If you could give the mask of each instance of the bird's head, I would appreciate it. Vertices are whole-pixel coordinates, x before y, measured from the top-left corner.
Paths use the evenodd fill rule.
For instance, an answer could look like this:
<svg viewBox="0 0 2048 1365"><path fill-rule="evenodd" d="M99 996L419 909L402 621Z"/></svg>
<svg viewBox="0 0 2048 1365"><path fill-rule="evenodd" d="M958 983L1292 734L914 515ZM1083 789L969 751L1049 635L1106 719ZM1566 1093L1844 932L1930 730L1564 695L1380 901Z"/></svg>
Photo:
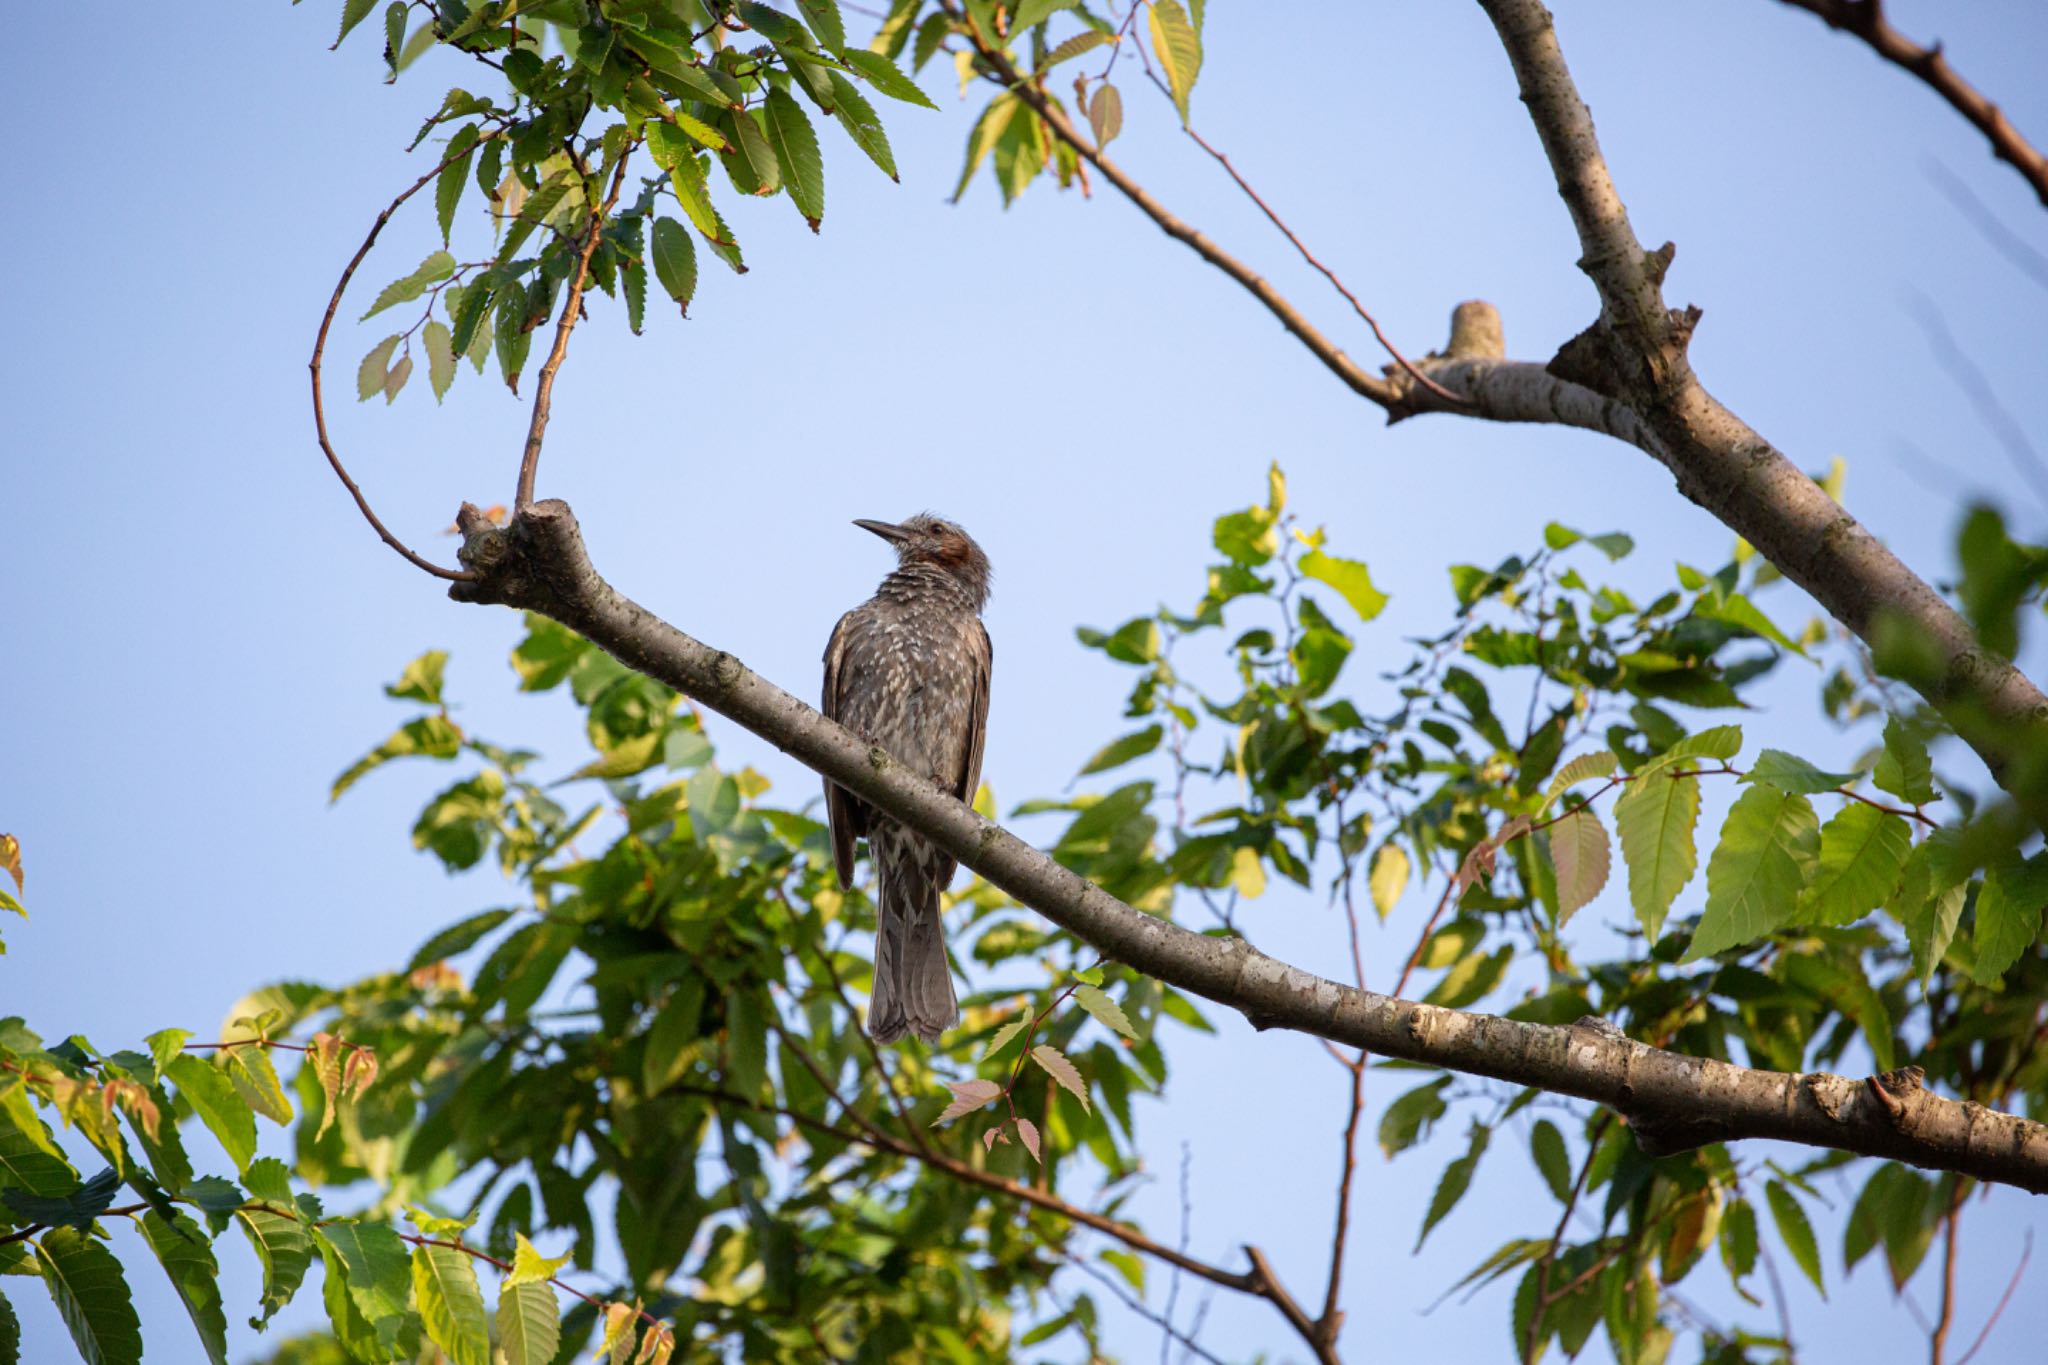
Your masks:
<svg viewBox="0 0 2048 1365"><path fill-rule="evenodd" d="M972 594L977 608L988 599L992 574L988 559L976 542L960 526L929 513L919 513L898 523L859 518L853 523L891 543L902 566L931 565L960 581Z"/></svg>

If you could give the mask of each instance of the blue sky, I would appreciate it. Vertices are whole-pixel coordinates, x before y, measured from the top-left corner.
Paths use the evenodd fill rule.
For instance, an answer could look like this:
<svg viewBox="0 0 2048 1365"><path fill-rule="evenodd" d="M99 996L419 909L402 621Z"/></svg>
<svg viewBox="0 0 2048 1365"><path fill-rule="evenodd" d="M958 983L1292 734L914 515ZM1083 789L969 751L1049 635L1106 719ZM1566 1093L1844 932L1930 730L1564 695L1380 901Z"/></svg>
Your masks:
<svg viewBox="0 0 2048 1365"><path fill-rule="evenodd" d="M245 990L281 976L337 981L399 962L436 926L503 897L492 872L451 880L408 847L411 818L445 771L384 771L330 809L328 782L402 717L377 688L423 648L446 647L465 725L577 761L575 716L557 700L516 697L503 659L519 631L510 613L461 607L375 542L317 456L303 365L332 281L380 205L426 166L402 153L425 109L467 72L425 61L387 89L368 28L330 55L336 4L271 1L176 20L140 9L85 31L65 7L35 6L13 21L18 71L1 97L21 145L42 152L1 223L17 325L0 337L0 563L9 650L0 690L0 825L23 839L33 922L7 928L0 1011L113 1048L169 1024L206 1031ZM1295 506L1393 595L1351 664L1359 675L1445 616L1445 565L1530 545L1546 521L1632 532L1641 548L1618 577L1663 582L1674 560L1719 564L1731 538L1641 453L1582 433L1423 419L1389 430L1243 294L1103 189L1091 201L1036 186L1006 213L986 180L947 205L971 113L935 65L924 80L943 112L886 107L901 186L828 136L825 231L814 238L782 199L735 215L753 273L738 278L707 262L689 324L661 315L637 342L602 300L562 375L540 489L574 504L601 569L644 604L805 695L827 631L885 568L878 545L846 522L933 506L972 529L995 561L997 678L986 773L1005 803L1059 789L1117 726L1125 675L1072 641L1076 623L1108 624L1196 592L1212 516L1255 499L1272 459L1289 471ZM1706 309L1692 355L1709 388L1808 468L1848 457L1850 507L1924 575L1942 576L1958 511L1973 494L2001 497L2037 540L2048 520L1972 401L1935 360L1916 310L1930 304L2025 432L2048 432L2040 289L1985 242L1927 172L1943 166L2022 240L2048 250L2048 220L2022 183L1932 94L1809 17L1767 0L1683 7L1590 0L1560 7L1561 36L1640 236L1679 244L1666 294ZM1511 355L1542 359L1594 315L1574 239L1492 33L1475 5L1300 4L1285 11L1216 0L1194 118L1413 352L1441 343L1451 305L1478 296L1501 306ZM1182 1143L1190 1151L1194 1249L1224 1262L1256 1240L1295 1285L1319 1286L1342 1105L1338 1076L1313 1042L1231 1026L1179 1049L1172 1101L1144 1117L1157 1181L1140 1210L1171 1232ZM1346 1342L1357 1354L1480 1361L1506 1355L1506 1291L1420 1312L1502 1238L1555 1217L1521 1153L1506 1140L1420 1259L1408 1251L1447 1149L1364 1163ZM507 502L525 407L468 374L439 409L419 381L392 407L336 403L336 440L394 530L438 557L457 501ZM1369 338L1176 129L1167 103L1129 81L1120 163L1281 287L1361 360L1380 363ZM1895 3L1894 23L1948 41L1951 59L2034 133L2048 138L2048 9L2015 3ZM1827 1222L1831 1300L1786 1278L1808 1359L1888 1358L1913 1322L1869 1263L1843 1285ZM2039 1205L2002 1192L1966 1219L1958 1334L1973 1335L2004 1287ZM1319 899L1272 894L1261 944L1335 972L1340 925ZM1203 1340L1226 1358L1290 1346L1269 1309L1219 1299ZM189 1328L147 1261L130 1259L153 1360L187 1359ZM1980 1360L2022 1359L2048 1323L2040 1260ZM1751 728L1817 750L1811 685L1787 686ZM425 211L392 227L365 283L400 275L432 247ZM1370 979L1387 985L1423 911L1411 903L1368 943ZM717 740L803 800L813 779L729 725ZM51 1306L17 1291L32 1361L68 1357ZM383 330L341 328L334 389ZM231 1303L255 1300L250 1259L222 1244ZM1126 1322L1115 1337L1136 1359L1156 1353L1156 1333ZM263 1348L231 1312L238 1360ZM1725 1318L1733 1298L1701 1287L1701 1306ZM1375 1107L1406 1087L1374 1076Z"/></svg>

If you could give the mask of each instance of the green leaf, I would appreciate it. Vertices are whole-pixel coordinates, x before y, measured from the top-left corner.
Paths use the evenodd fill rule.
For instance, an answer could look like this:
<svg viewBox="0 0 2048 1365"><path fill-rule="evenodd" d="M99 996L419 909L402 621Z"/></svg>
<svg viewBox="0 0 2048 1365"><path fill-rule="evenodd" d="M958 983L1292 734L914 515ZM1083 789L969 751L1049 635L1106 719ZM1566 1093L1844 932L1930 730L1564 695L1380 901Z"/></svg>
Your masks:
<svg viewBox="0 0 2048 1365"><path fill-rule="evenodd" d="M1200 37L1177 0L1153 0L1148 15L1154 53L1164 72L1172 98L1184 125L1189 121L1189 96L1198 78L1203 56Z"/></svg>
<svg viewBox="0 0 2048 1365"><path fill-rule="evenodd" d="M734 188L745 194L761 196L773 195L781 186L781 169L771 144L754 114L743 110L720 113L719 124L729 142L728 149L720 153L720 159Z"/></svg>
<svg viewBox="0 0 2048 1365"><path fill-rule="evenodd" d="M1415 1145L1427 1136L1429 1128L1448 1111L1443 1093L1451 1083L1451 1077L1443 1076L1405 1092L1390 1104L1382 1114L1378 1130L1378 1143L1384 1155L1390 1159L1398 1153Z"/></svg>
<svg viewBox="0 0 2048 1365"><path fill-rule="evenodd" d="M1788 794L1817 794L1834 790L1855 781L1855 774L1829 773L1821 770L1804 760L1780 750L1764 749L1748 773L1738 780L1743 783L1767 783Z"/></svg>
<svg viewBox="0 0 2048 1365"><path fill-rule="evenodd" d="M426 257L415 271L387 285L360 320L364 320L399 303L412 301L422 296L430 285L451 277L457 265L452 255L444 250L438 250Z"/></svg>
<svg viewBox="0 0 2048 1365"><path fill-rule="evenodd" d="M426 715L407 723L338 777L331 788L330 800L337 799L365 774L394 759L415 756L444 760L453 758L460 752L463 736L453 722L441 715Z"/></svg>
<svg viewBox="0 0 2048 1365"><path fill-rule="evenodd" d="M1091 130L1098 150L1104 149L1120 133L1123 121L1123 108L1120 93L1114 85L1104 81L1090 98L1087 111Z"/></svg>
<svg viewBox="0 0 2048 1365"><path fill-rule="evenodd" d="M1374 856L1369 875L1369 887L1371 898L1380 919L1384 921L1398 902L1405 889L1410 873L1410 859L1399 845L1390 842L1382 845Z"/></svg>
<svg viewBox="0 0 2048 1365"><path fill-rule="evenodd" d="M1085 1083L1072 1062L1056 1049L1046 1045L1036 1045L1031 1050L1031 1059L1061 1086L1080 1101L1085 1111L1092 1111Z"/></svg>
<svg viewBox="0 0 2048 1365"><path fill-rule="evenodd" d="M445 164L436 181L435 194L437 220L445 246L449 242L455 213L468 180L479 136L475 125L469 125L460 130L449 143L448 154L456 158Z"/></svg>
<svg viewBox="0 0 2048 1365"><path fill-rule="evenodd" d="M384 1223L342 1220L328 1224L319 1231L345 1272L347 1297L365 1324L386 1344L396 1343L409 1308L410 1252L396 1231Z"/></svg>
<svg viewBox="0 0 2048 1365"><path fill-rule="evenodd" d="M218 1285L219 1271L208 1239L195 1222L181 1213L172 1221L153 1210L142 1216L142 1232L170 1279L197 1332L207 1360L214 1365L227 1365L226 1324Z"/></svg>
<svg viewBox="0 0 2048 1365"><path fill-rule="evenodd" d="M1561 550L1583 541L1596 547L1612 561L1618 561L1632 552L1634 545L1632 537L1620 532L1589 535L1552 521L1544 529L1545 544L1552 550Z"/></svg>
<svg viewBox="0 0 2048 1365"><path fill-rule="evenodd" d="M1695 831L1701 804L1697 778L1673 776L1671 763L1659 763L1636 775L1614 806L1614 820L1628 874L1631 903L1648 940L1654 944L1675 898L1692 878L1697 867Z"/></svg>
<svg viewBox="0 0 2048 1365"><path fill-rule="evenodd" d="M1027 1013L1005 1025L995 1033L984 1047L982 1053L982 1060L986 1061L993 1057L1018 1037L1031 1022L1032 1015Z"/></svg>
<svg viewBox="0 0 2048 1365"><path fill-rule="evenodd" d="M1389 599L1373 585L1367 566L1362 562L1330 556L1319 550L1313 550L1301 557L1297 567L1303 575L1329 585L1340 593L1363 621L1377 618Z"/></svg>
<svg viewBox="0 0 2048 1365"><path fill-rule="evenodd" d="M833 113L838 122L858 147L894 181L899 179L891 148L879 117L850 80L836 70L828 73L833 95Z"/></svg>
<svg viewBox="0 0 2048 1365"><path fill-rule="evenodd" d="M841 54L849 66L875 86L879 92L892 98L936 110L937 106L885 56L874 52L858 50L847 50Z"/></svg>
<svg viewBox="0 0 2048 1365"><path fill-rule="evenodd" d="M1115 768L1155 751L1163 738L1163 727L1156 724L1145 729L1119 738L1100 750L1084 765L1079 774L1084 776Z"/></svg>
<svg viewBox="0 0 2048 1365"><path fill-rule="evenodd" d="M1475 1121L1471 1126L1467 1151L1447 1165L1433 1195L1416 1244L1416 1251L1420 1249L1432 1229L1448 1215L1467 1191L1479 1160L1487 1149L1491 1130L1488 1125Z"/></svg>
<svg viewBox="0 0 2048 1365"><path fill-rule="evenodd" d="M359 365L357 378L358 400L364 401L385 391L390 357L402 339L395 334L383 339L367 353Z"/></svg>
<svg viewBox="0 0 2048 1365"><path fill-rule="evenodd" d="M225 1073L237 1091L253 1111L281 1125L290 1124L293 1111L267 1049L258 1044L221 1049L216 1054L219 1068Z"/></svg>
<svg viewBox="0 0 2048 1365"><path fill-rule="evenodd" d="M557 1275L574 1257L570 1255L552 1258L542 1257L523 1234L517 1234L513 1267L504 1280L505 1287L543 1285Z"/></svg>
<svg viewBox="0 0 2048 1365"><path fill-rule="evenodd" d="M1915 973L1924 984L1946 953L1958 925L1968 896L1968 875L1956 850L1954 829L1939 830L1911 850L1893 894L1886 899L1885 908L1905 928L1913 956Z"/></svg>
<svg viewBox="0 0 2048 1365"><path fill-rule="evenodd" d="M165 1074L221 1144L239 1171L246 1170L254 1154L256 1142L253 1112L228 1078L209 1063L191 1055L177 1057L166 1069Z"/></svg>
<svg viewBox="0 0 2048 1365"><path fill-rule="evenodd" d="M6 1299L4 1295L0 1295L0 1365L20 1365L21 1331L19 1321L11 1304ZM8 1255L18 1257L22 1255L18 1246L9 1250Z"/></svg>
<svg viewBox="0 0 2048 1365"><path fill-rule="evenodd" d="M1537 1121L1531 1131L1531 1147L1533 1159L1553 1195L1562 1203L1570 1200L1573 1181L1569 1155L1562 1135L1554 1124L1546 1119Z"/></svg>
<svg viewBox="0 0 2048 1365"><path fill-rule="evenodd" d="M1007 131L1010 123L1025 108L1016 96L1007 93L994 98L984 110L970 133L966 158L951 201L958 203L979 167Z"/></svg>
<svg viewBox="0 0 2048 1365"><path fill-rule="evenodd" d="M844 23L835 0L797 0L798 8L821 46L835 51L846 46Z"/></svg>
<svg viewBox="0 0 2048 1365"><path fill-rule="evenodd" d="M38 1115L25 1087L17 1084L0 1093L0 1186L44 1197L61 1197L78 1186L78 1176Z"/></svg>
<svg viewBox="0 0 2048 1365"><path fill-rule="evenodd" d="M337 49L354 28L361 23L375 5L376 0L344 0L338 35L329 50Z"/></svg>
<svg viewBox="0 0 2048 1365"><path fill-rule="evenodd" d="M1976 902L1974 938L1975 958L1971 975L1981 985L1993 985L2041 937L2044 907L2048 907L2048 850L2022 861L2016 854L2002 860L1986 871Z"/></svg>
<svg viewBox="0 0 2048 1365"><path fill-rule="evenodd" d="M34 1245L38 1269L80 1355L88 1365L139 1365L142 1359L140 1324L118 1260L104 1245L74 1228L60 1228L44 1234Z"/></svg>
<svg viewBox="0 0 2048 1365"><path fill-rule="evenodd" d="M560 1343L560 1324L558 1304L553 1289L543 1283L508 1283L501 1290L496 1318L498 1355L506 1365L547 1365L555 1359Z"/></svg>
<svg viewBox="0 0 2048 1365"><path fill-rule="evenodd" d="M1106 35L1094 29L1086 29L1065 39L1047 53L1036 69L1038 73L1044 73L1061 64L1083 55L1110 41Z"/></svg>
<svg viewBox="0 0 2048 1365"><path fill-rule="evenodd" d="M473 1264L466 1253L444 1245L421 1245L414 1248L411 1266L415 1300L427 1336L455 1365L490 1365L489 1324Z"/></svg>
<svg viewBox="0 0 2048 1365"><path fill-rule="evenodd" d="M1619 761L1611 750L1601 750L1576 756L1563 765L1553 777L1538 808L1539 815L1546 811L1566 790L1580 782L1612 775Z"/></svg>
<svg viewBox="0 0 2048 1365"><path fill-rule="evenodd" d="M1721 1256L1732 1281L1738 1282L1754 1270L1758 1252L1758 1231L1754 1208L1745 1199L1730 1199L1723 1211L1718 1237Z"/></svg>
<svg viewBox="0 0 2048 1365"><path fill-rule="evenodd" d="M1122 1036L1135 1042L1139 1040L1137 1032L1120 1006L1100 989L1090 984L1076 988L1075 999L1090 1016Z"/></svg>
<svg viewBox="0 0 2048 1365"><path fill-rule="evenodd" d="M739 1094L753 1098L760 1093L766 1079L766 1024L764 998L755 991L744 990L726 997L728 1029L726 1060L727 1077L731 1088Z"/></svg>
<svg viewBox="0 0 2048 1365"><path fill-rule="evenodd" d="M554 173L529 196L517 215L509 221L495 263L501 266L514 259L528 238L557 208L576 179L573 171L565 169Z"/></svg>
<svg viewBox="0 0 2048 1365"><path fill-rule="evenodd" d="M1707 868L1708 897L1700 925L1682 961L1690 962L1757 940L1795 920L1800 897L1815 862L1819 840L1817 818L1806 797L1758 783L1734 802Z"/></svg>
<svg viewBox="0 0 2048 1365"><path fill-rule="evenodd" d="M1885 903L1893 894L1911 847L1911 834L1905 819L1860 802L1846 804L1821 830L1817 871L1799 912L1799 922L1817 925L1849 925Z"/></svg>
<svg viewBox="0 0 2048 1365"><path fill-rule="evenodd" d="M650 253L657 278L670 297L679 304L683 316L687 317L687 308L693 296L697 277L694 247L689 232L674 220L664 216L655 220L651 234Z"/></svg>
<svg viewBox="0 0 2048 1365"><path fill-rule="evenodd" d="M1578 909L1591 901L1606 884L1611 870L1611 848L1607 832L1590 807L1580 807L1549 827L1550 851L1557 875L1558 922L1561 927Z"/></svg>
<svg viewBox="0 0 2048 1365"><path fill-rule="evenodd" d="M766 98L766 133L780 167L782 181L799 210L814 231L818 231L824 207L824 180L823 165L815 132L801 105L783 89L771 87Z"/></svg>
<svg viewBox="0 0 2048 1365"><path fill-rule="evenodd" d="M1818 1248L1813 1230L1802 1207L1781 1181L1771 1180L1766 1187L1767 1202L1779 1234L1794 1260L1825 1298L1826 1294Z"/></svg>
<svg viewBox="0 0 2048 1365"><path fill-rule="evenodd" d="M1931 761L1926 745L1895 716L1887 717L1884 732L1884 746L1872 775L1874 786L1916 807L1932 801L1936 794L1932 781Z"/></svg>
<svg viewBox="0 0 2048 1365"><path fill-rule="evenodd" d="M56 1196L45 1196L14 1188L0 1189L0 1201L24 1222L89 1229L97 1217L109 1207L121 1183L120 1173L111 1167L90 1179Z"/></svg>
<svg viewBox="0 0 2048 1365"><path fill-rule="evenodd" d="M1717 602L1703 602L1695 607L1695 614L1726 624L1737 626L1769 641L1795 655L1806 658L1806 651L1772 622L1746 597L1738 593L1728 593Z"/></svg>
<svg viewBox="0 0 2048 1365"><path fill-rule="evenodd" d="M702 1031L700 1017L703 999L703 980L692 975L679 982L649 1028L642 1061L643 1091L648 1096L657 1095L683 1076L695 1060L698 1053L688 1046L699 1039Z"/></svg>
<svg viewBox="0 0 2048 1365"><path fill-rule="evenodd" d="M1013 8L1010 30L1012 34L1027 32L1058 11L1075 7L1077 0L1020 0Z"/></svg>
<svg viewBox="0 0 2048 1365"><path fill-rule="evenodd" d="M430 383L437 402L441 401L452 384L456 371L455 355L449 328L438 319L427 321L423 330L422 342L428 357Z"/></svg>
<svg viewBox="0 0 2048 1365"><path fill-rule="evenodd" d="M254 1248L263 1272L262 1317L254 1321L259 1325L267 1321L288 1304L302 1284L312 1259L313 1245L307 1227L297 1218L264 1207L238 1209L233 1217ZM253 1163L252 1170L265 1163Z"/></svg>

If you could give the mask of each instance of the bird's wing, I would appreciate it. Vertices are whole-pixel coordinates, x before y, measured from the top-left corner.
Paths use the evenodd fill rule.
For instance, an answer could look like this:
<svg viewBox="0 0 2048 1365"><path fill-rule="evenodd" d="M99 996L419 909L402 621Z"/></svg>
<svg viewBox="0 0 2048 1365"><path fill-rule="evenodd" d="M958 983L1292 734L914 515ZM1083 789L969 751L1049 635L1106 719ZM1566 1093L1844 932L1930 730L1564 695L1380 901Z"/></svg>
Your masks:
<svg viewBox="0 0 2048 1365"><path fill-rule="evenodd" d="M845 889L854 885L855 840L866 831L865 806L826 778L824 782L827 815L839 883ZM828 642L824 656L824 681L821 705L823 714L836 721L841 720L839 687L841 663L853 612L841 618Z"/></svg>
<svg viewBox="0 0 2048 1365"><path fill-rule="evenodd" d="M955 790L959 799L972 804L978 791L983 760L987 717L989 709L992 666L992 644L984 626L977 620L975 625L975 638L971 641L974 673L968 720L968 730L964 767Z"/></svg>

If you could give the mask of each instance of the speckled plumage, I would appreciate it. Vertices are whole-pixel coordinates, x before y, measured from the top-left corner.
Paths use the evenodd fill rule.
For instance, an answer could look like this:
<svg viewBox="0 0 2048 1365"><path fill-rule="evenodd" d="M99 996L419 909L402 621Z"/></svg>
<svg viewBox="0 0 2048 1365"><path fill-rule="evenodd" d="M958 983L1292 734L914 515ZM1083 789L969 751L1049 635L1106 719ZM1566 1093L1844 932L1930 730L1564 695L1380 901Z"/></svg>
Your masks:
<svg viewBox="0 0 2048 1365"><path fill-rule="evenodd" d="M870 600L841 617L826 648L823 712L889 752L898 762L970 802L979 787L993 650L978 615L989 591L989 563L973 540L953 524L923 513L897 525L867 521L855 523L892 542L900 562ZM866 835L877 872L877 935L868 1031L877 1042L894 1042L910 1031L932 1044L959 1019L940 919L940 896L956 871L953 858L827 781L827 810L840 883L852 885L856 838Z"/></svg>

